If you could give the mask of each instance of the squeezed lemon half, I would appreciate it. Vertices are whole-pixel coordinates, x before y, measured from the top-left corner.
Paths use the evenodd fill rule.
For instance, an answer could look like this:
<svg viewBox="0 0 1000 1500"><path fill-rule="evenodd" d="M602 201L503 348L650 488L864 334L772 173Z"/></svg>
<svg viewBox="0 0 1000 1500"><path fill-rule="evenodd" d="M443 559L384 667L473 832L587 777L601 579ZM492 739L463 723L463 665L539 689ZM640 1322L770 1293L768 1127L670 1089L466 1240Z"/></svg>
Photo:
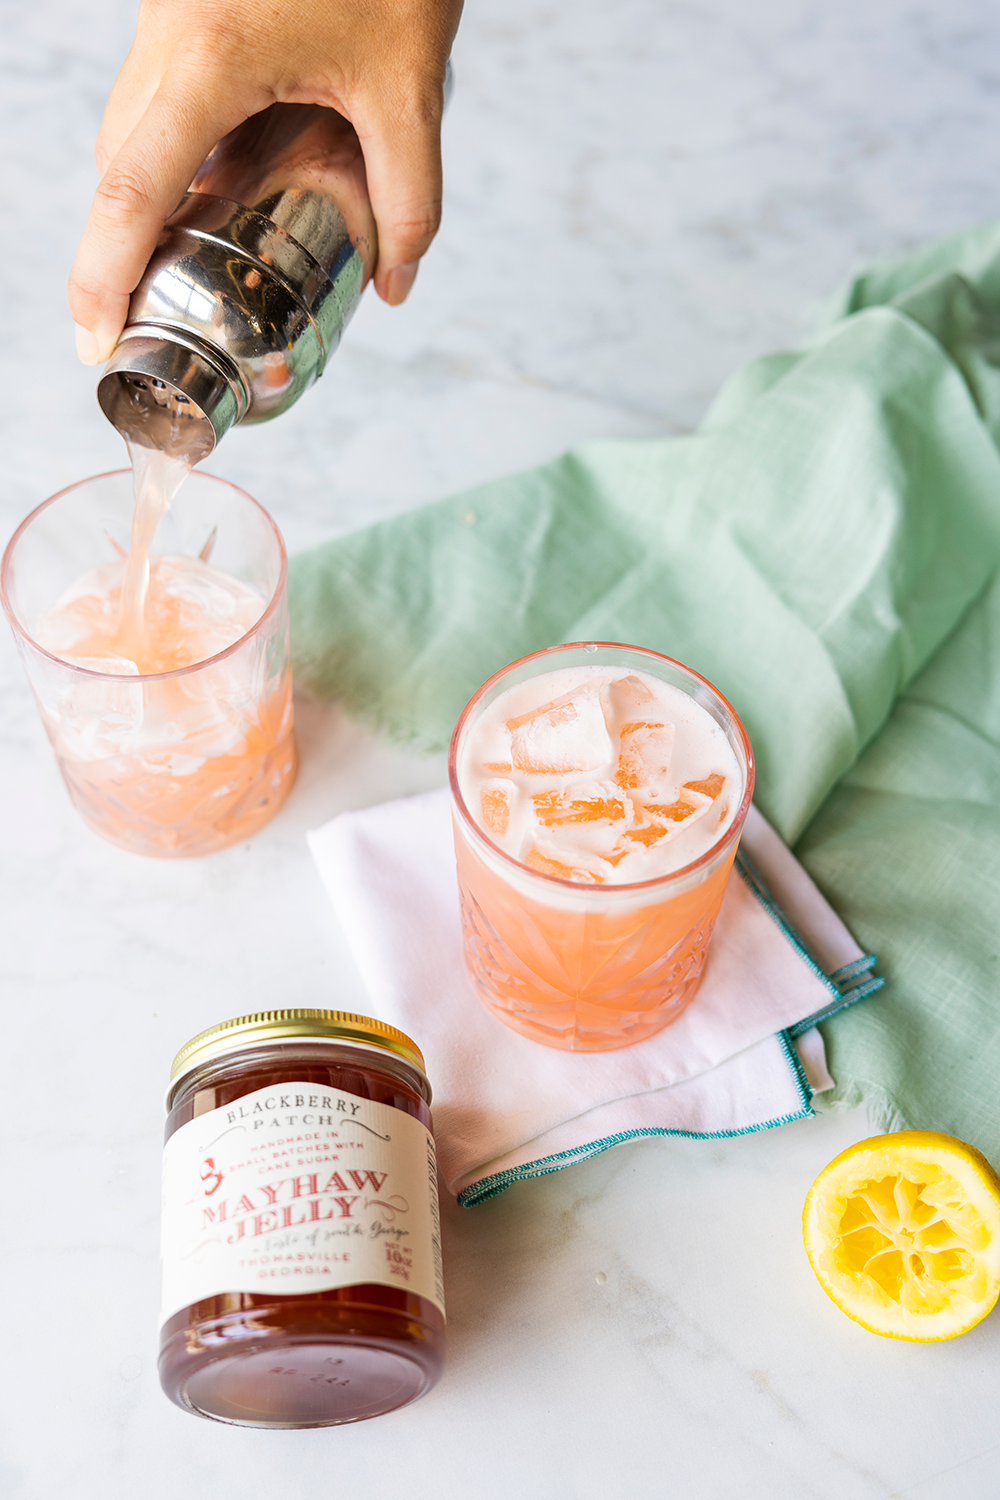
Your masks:
<svg viewBox="0 0 1000 1500"><path fill-rule="evenodd" d="M875 1334L912 1341L940 1341L968 1331L992 1309L1000 1292L1000 1178L978 1150L946 1134L923 1131L904 1131L861 1141L837 1156L817 1177L804 1201L803 1230L807 1256L823 1289L849 1317Z"/></svg>

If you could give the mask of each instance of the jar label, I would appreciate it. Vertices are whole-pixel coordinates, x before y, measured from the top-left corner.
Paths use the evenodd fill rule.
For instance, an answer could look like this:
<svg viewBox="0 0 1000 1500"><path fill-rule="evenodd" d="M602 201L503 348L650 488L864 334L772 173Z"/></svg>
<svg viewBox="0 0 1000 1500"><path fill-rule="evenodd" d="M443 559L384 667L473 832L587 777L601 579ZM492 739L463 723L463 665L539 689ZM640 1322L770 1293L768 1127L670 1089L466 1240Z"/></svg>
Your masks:
<svg viewBox="0 0 1000 1500"><path fill-rule="evenodd" d="M163 1289L161 1323L192 1303L226 1292L302 1294L367 1282L396 1287L428 1298L444 1311L436 1164L433 1138L422 1123L397 1108L314 1083L292 1082L255 1091L186 1123L173 1134L164 1147L162 1234Z"/></svg>

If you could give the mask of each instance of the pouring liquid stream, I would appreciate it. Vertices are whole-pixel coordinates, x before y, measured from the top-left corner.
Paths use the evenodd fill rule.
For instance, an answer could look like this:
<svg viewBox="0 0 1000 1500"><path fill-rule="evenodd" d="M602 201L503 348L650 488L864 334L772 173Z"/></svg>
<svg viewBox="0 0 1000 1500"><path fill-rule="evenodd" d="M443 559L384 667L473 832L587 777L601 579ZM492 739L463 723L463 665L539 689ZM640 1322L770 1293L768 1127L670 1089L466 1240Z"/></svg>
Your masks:
<svg viewBox="0 0 1000 1500"><path fill-rule="evenodd" d="M152 643L145 613L150 581L149 550L159 525L192 467L191 457L144 446L126 439L133 470L134 508L131 530L130 547L122 583L114 643L117 656L136 663L140 671L152 669L144 664L150 660Z"/></svg>

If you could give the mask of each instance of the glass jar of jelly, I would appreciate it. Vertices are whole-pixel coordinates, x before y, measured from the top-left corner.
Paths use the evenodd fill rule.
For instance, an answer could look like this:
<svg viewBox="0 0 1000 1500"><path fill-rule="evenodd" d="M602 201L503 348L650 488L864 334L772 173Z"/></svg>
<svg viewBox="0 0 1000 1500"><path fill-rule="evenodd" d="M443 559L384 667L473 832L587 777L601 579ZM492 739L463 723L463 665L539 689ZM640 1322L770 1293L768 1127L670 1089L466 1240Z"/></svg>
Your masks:
<svg viewBox="0 0 1000 1500"><path fill-rule="evenodd" d="M165 1137L162 1238L161 1385L173 1401L189 1411L224 1422L267 1428L313 1427L359 1420L401 1407L431 1389L443 1370L444 1313L436 1168L429 1106L431 1094L420 1050L405 1034L376 1020L330 1010L274 1010L222 1022L184 1045L172 1064Z"/></svg>

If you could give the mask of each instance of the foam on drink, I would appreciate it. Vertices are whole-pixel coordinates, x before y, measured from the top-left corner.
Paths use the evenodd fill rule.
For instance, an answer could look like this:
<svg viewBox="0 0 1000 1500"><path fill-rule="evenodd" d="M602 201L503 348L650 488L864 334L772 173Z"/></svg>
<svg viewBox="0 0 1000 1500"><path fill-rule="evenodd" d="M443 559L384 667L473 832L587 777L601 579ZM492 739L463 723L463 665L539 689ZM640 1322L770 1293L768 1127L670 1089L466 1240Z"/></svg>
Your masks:
<svg viewBox="0 0 1000 1500"><path fill-rule="evenodd" d="M494 843L532 869L585 884L625 884L653 879L684 867L712 847L734 819L743 795L743 776L721 725L687 694L650 674L607 666L556 669L509 688L488 707L466 735L458 770L461 792L470 811Z"/></svg>

